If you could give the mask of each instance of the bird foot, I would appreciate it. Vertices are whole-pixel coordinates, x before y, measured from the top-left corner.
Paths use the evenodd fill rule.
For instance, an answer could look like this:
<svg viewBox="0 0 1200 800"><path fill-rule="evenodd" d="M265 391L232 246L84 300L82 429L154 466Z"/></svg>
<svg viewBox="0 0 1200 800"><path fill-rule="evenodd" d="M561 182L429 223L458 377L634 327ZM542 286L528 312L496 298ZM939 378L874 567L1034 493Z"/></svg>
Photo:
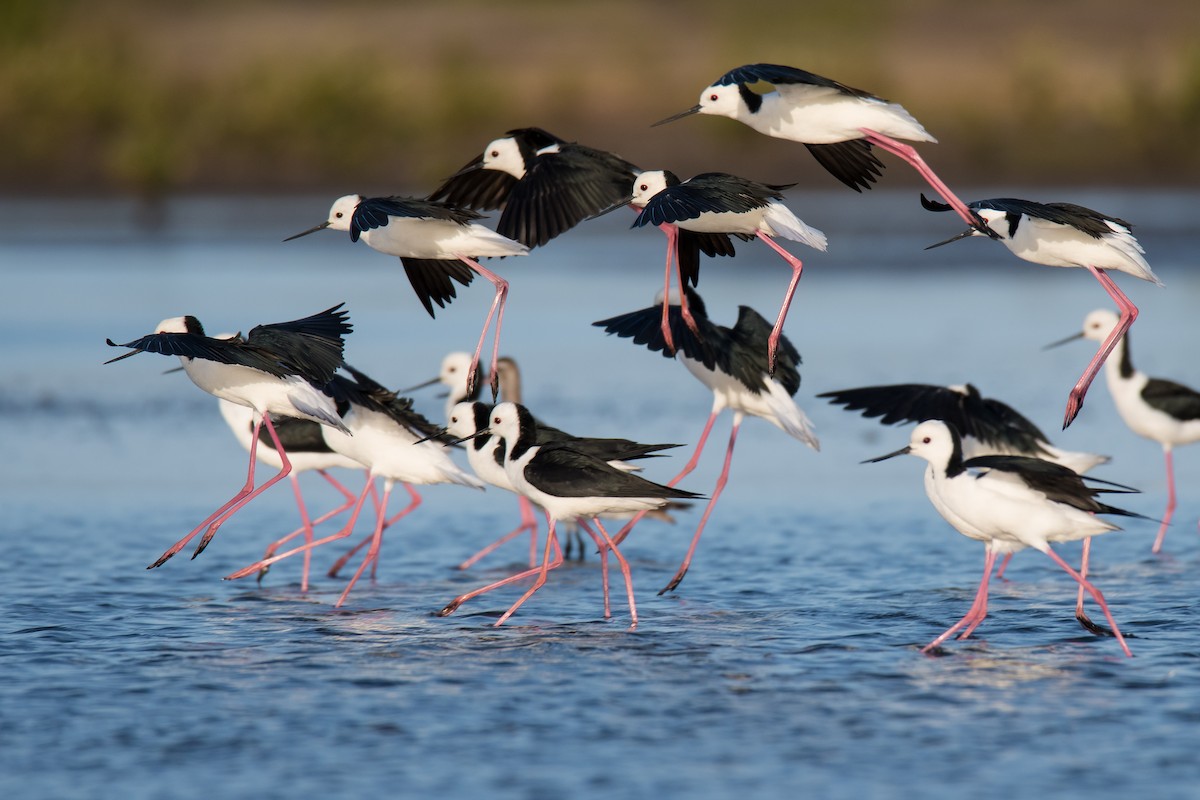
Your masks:
<svg viewBox="0 0 1200 800"><path fill-rule="evenodd" d="M686 569L676 575L665 587L658 592L658 597L668 592L673 592L681 582L686 573Z"/></svg>
<svg viewBox="0 0 1200 800"><path fill-rule="evenodd" d="M437 616L442 617L448 616L456 611L463 601L457 598L436 613Z"/></svg>
<svg viewBox="0 0 1200 800"><path fill-rule="evenodd" d="M1069 396L1066 407L1063 426L1064 430L1073 422L1081 410L1083 403L1083 395L1077 396L1073 391Z"/></svg>

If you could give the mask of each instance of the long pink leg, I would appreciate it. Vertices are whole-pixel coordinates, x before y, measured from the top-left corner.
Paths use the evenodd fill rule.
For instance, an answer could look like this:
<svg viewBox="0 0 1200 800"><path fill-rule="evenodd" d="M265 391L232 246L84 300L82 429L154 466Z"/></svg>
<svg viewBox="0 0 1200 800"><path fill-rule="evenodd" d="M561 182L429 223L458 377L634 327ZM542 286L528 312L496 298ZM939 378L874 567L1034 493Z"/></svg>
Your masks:
<svg viewBox="0 0 1200 800"><path fill-rule="evenodd" d="M1047 548L1044 552L1078 582L1095 600L1099 605L1112 630L1112 634L1118 641L1125 655L1132 658L1132 654L1114 620L1102 595L1097 588L1069 566L1066 562L1051 549Z"/></svg>
<svg viewBox="0 0 1200 800"><path fill-rule="evenodd" d="M366 556L334 605L336 609L344 603L353 587L361 576L368 564L374 564L377 559L381 545L383 532L385 525L385 514L387 505L394 483L392 479L385 479L380 509L377 515L377 521L372 536L371 545Z"/></svg>
<svg viewBox="0 0 1200 800"><path fill-rule="evenodd" d="M977 228L983 225L982 220L974 213L948 188L919 155L913 147L867 128L859 128L866 140L909 163L970 227Z"/></svg>
<svg viewBox="0 0 1200 800"><path fill-rule="evenodd" d="M391 518L383 522L381 530L385 530L417 508L422 503L422 498L408 483L403 484L409 495L411 503ZM350 558L364 546L373 541L375 536L373 531L368 537L358 543L340 558L327 572L327 577L337 577L337 573L343 568ZM376 507L377 515L382 519L385 510L386 496ZM377 561L373 561L372 578L376 575Z"/></svg>
<svg viewBox="0 0 1200 800"><path fill-rule="evenodd" d="M521 518L521 524L515 529L486 546L458 565L458 569L465 570L471 567L482 558L528 529L531 534L531 541L530 566L533 567L536 563L537 523L532 504L525 496L518 496Z"/></svg>
<svg viewBox="0 0 1200 800"><path fill-rule="evenodd" d="M269 558L276 552L279 547L299 535L304 534L306 543L312 541L312 529L348 509L354 504L356 496L343 485L324 470L320 469L316 471L346 498L344 503L306 524L308 526L299 528L269 544L264 553L263 558ZM302 591L307 591L310 557L310 550L305 555L304 569L302 583ZM269 568L265 568L256 576L259 584L268 572ZM300 502L298 485L296 487L298 504ZM305 519L305 512L302 507L302 519Z"/></svg>
<svg viewBox="0 0 1200 800"><path fill-rule="evenodd" d="M282 467L279 473L266 481L260 486L227 511L223 516L211 524L205 532L191 558L197 557L209 544L219 528L235 513L264 491L290 473L292 466L281 444L268 414L263 414L262 419L273 442L282 463Z"/></svg>
<svg viewBox="0 0 1200 800"><path fill-rule="evenodd" d="M697 465L715 421L719 413L719 409L715 401L714 408L707 421L690 460L680 472L665 485L672 488L681 480L693 471ZM631 531L647 512L642 511L638 513L612 537L617 545L621 544Z"/></svg>
<svg viewBox="0 0 1200 800"><path fill-rule="evenodd" d="M1165 538L1165 534L1176 507L1176 495L1173 465L1173 452L1170 444L1166 444L1164 448L1168 489L1168 502L1161 525L1151 551L1156 554L1160 552Z"/></svg>
<svg viewBox="0 0 1200 800"><path fill-rule="evenodd" d="M438 612L437 616L447 616L455 612L464 602L501 587L541 573L542 565L528 570L522 571L501 580L456 597ZM547 547L553 546L555 556L547 569L556 569L563 563L563 555L556 536L550 536L547 542Z"/></svg>
<svg viewBox="0 0 1200 800"><path fill-rule="evenodd" d="M593 519L604 540L604 544L611 550L619 565L624 578L627 592L627 598L631 615L631 624L628 630L632 631L637 628L638 621L630 568L627 562L606 530L598 517Z"/></svg>
<svg viewBox="0 0 1200 800"><path fill-rule="evenodd" d="M1104 270L1089 265L1087 269L1093 274L1120 309L1120 317L1117 325L1104 341L1078 381L1069 393L1064 420L1063 429L1067 428L1079 413L1088 389L1098 372L1119 340L1126 333L1138 316L1138 310Z"/></svg>
<svg viewBox="0 0 1200 800"><path fill-rule="evenodd" d="M761 231L757 231L756 235L785 259L791 267L793 272L778 316L768 341L768 373L774 375L778 342L781 336L782 328L792 302L795 290L801 277L803 266L801 260L789 252Z"/></svg>
<svg viewBox="0 0 1200 800"><path fill-rule="evenodd" d="M165 552L147 568L152 569L160 566L180 551L194 537L202 530L210 526L210 530L192 558L199 554L220 525L234 513L264 490L291 472L291 465L285 453L278 443L278 439L267 415L261 415L256 421L253 434L247 478L242 488L228 501L207 517L194 529ZM283 464L280 472L265 483L258 489L253 491L258 435L264 420L265 420Z"/></svg>
<svg viewBox="0 0 1200 800"><path fill-rule="evenodd" d="M1004 580L1004 575L1007 568L1013 557L1013 553L1006 553L1002 560L1000 566L995 575L996 579Z"/></svg>
<svg viewBox="0 0 1200 800"><path fill-rule="evenodd" d="M930 643L922 648L921 652L926 653L942 644L959 629L965 625L972 624L971 628L962 635L965 636L970 632L986 617L988 586L991 572L995 562L996 554L991 548L986 548L985 553L985 563L982 580L977 590L973 604L965 616Z"/></svg>
<svg viewBox="0 0 1200 800"><path fill-rule="evenodd" d="M472 392L476 384L480 358L488 330L494 316L497 322L494 336L490 374L490 383L493 401L497 398L499 391L498 374L496 368L498 360L499 342L505 304L509 286L506 280L481 266L476 260L459 254L460 260L495 286L496 293L488 313L472 359L467 378L468 393Z"/></svg>
<svg viewBox="0 0 1200 800"><path fill-rule="evenodd" d="M1083 627L1094 634L1112 636L1113 634L1111 630L1094 622L1084 611L1083 607L1084 599L1084 587L1080 585L1077 596L1076 619ZM1083 540L1081 564L1079 572L1082 578L1087 578L1091 543L1091 536Z"/></svg>
<svg viewBox="0 0 1200 800"><path fill-rule="evenodd" d="M593 540L596 545L601 557L601 567L604 615L605 619L611 618L610 597L608 574L608 563L607 556L609 548L604 539L591 528L582 517L576 520L576 524L584 530Z"/></svg>
<svg viewBox="0 0 1200 800"><path fill-rule="evenodd" d="M494 627L499 627L525 602L539 589L545 584L550 565L550 555L552 548L552 542L556 542L556 521L552 517L549 522L548 536L543 555L542 566L537 570L538 576L533 585L494 623ZM561 558L556 558L555 568L561 564Z"/></svg>
<svg viewBox="0 0 1200 800"><path fill-rule="evenodd" d="M350 518L345 526L336 533L297 547L280 554L263 559L226 576L224 580L232 580L239 579L301 552L309 551L330 542L346 538L351 534L373 485L373 476L368 474L367 484L359 496Z"/></svg>
<svg viewBox="0 0 1200 800"><path fill-rule="evenodd" d="M671 580L658 594L660 596L668 591L673 591L686 575L699 540L711 513L724 489L728 479L735 444L740 425L744 417L743 412L734 412L732 428L722 470L717 481L681 566Z"/></svg>

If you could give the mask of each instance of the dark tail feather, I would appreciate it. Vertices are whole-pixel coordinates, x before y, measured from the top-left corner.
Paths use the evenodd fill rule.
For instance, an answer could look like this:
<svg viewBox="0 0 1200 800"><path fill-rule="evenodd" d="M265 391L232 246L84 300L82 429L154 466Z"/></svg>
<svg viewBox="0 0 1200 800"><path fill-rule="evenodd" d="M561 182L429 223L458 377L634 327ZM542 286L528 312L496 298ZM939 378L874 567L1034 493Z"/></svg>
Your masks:
<svg viewBox="0 0 1200 800"><path fill-rule="evenodd" d="M862 138L848 141L826 144L806 144L806 146L821 166L837 179L856 191L872 188L872 184L881 176L884 166L872 151L870 143Z"/></svg>
<svg viewBox="0 0 1200 800"><path fill-rule="evenodd" d="M456 260L443 260L408 258L402 256L401 261L412 286L421 302L431 317L435 316L433 306L434 301L442 309L457 296L452 279L465 286L470 285L475 273L465 264Z"/></svg>

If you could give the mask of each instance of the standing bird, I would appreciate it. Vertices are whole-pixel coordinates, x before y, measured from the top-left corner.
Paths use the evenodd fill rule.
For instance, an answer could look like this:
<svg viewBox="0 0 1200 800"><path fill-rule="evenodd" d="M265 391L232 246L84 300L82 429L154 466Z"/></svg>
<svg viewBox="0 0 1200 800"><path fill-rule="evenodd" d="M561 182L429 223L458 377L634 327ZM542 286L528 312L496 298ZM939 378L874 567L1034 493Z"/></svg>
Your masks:
<svg viewBox="0 0 1200 800"><path fill-rule="evenodd" d="M249 407L253 412L254 427L247 478L241 490L147 568L156 568L176 554L199 532L207 528L192 558L202 552L222 524L238 510L289 473L293 469L271 419L272 414L309 420L339 431L346 431L333 400L324 390L343 361L344 336L353 331L341 304L301 320L255 326L246 337L216 338L206 336L199 320L193 315L162 320L153 333L120 346L108 339L107 345L133 349L105 363L112 363L144 351L178 356L187 375L200 388L221 399ZM272 439L281 462L280 471L257 488L253 486L260 430L264 425Z"/></svg>
<svg viewBox="0 0 1200 800"><path fill-rule="evenodd" d="M740 305L738 321L733 328L716 325L708 319L703 301L693 289L683 287L700 333L695 336L684 322L679 304L671 303L669 321L679 347L678 356L688 370L714 393L713 407L691 459L680 473L666 485L672 486L695 469L717 416L726 407L733 412L732 428L722 470L684 560L674 577L658 594L675 589L686 574L702 532L728 479L735 442L741 424L747 414L764 419L815 450L819 450L819 442L807 417L792 399L800 387L799 353L786 337L781 338L776 374L769 375L764 347L770 331L770 324L753 309ZM654 306L597 322L593 324L670 358L675 355L668 346L660 329L658 300ZM619 544L639 518L635 518L614 537Z"/></svg>
<svg viewBox="0 0 1200 800"><path fill-rule="evenodd" d="M984 220L986 230L982 232L974 228L925 248L930 249L975 235L987 235L1002 242L1015 256L1027 261L1053 267L1080 267L1090 271L1121 310L1120 321L1105 340L1069 394L1062 428L1068 427L1080 411L1088 388L1118 340L1132 325L1139 311L1104 270L1115 269L1162 286L1143 256L1144 250L1130 232L1132 227L1129 223L1074 204L1064 203L1044 204L1010 197L972 202L969 207ZM922 204L931 211L946 211L950 207L921 197Z"/></svg>
<svg viewBox="0 0 1200 800"><path fill-rule="evenodd" d="M382 543L382 530L420 505L421 497L411 486L451 483L478 489L484 489L483 483L457 466L441 445L422 440L439 435L437 427L412 409L412 401L388 390L361 372L345 365L353 380L337 375L330 384L345 430L323 430L327 444L334 450L364 465L368 471L368 484L358 498L350 519L337 533L260 561L230 575L226 579L241 578L290 556L351 535L374 479L384 478L384 487L367 555L335 604L340 608L368 565L375 563ZM410 504L391 520L386 519L387 503L396 482L402 483L410 494Z"/></svg>
<svg viewBox="0 0 1200 800"><path fill-rule="evenodd" d="M965 459L980 455L1019 455L1043 459L1065 466L1081 474L1111 460L1109 456L1063 450L1053 445L1037 426L1010 406L993 398L983 398L976 386L968 384L945 387L925 384L904 384L873 386L825 392L817 395L850 411L861 411L865 418L879 417L881 424L918 423L933 419L943 420L960 432Z"/></svg>
<svg viewBox="0 0 1200 800"><path fill-rule="evenodd" d="M578 449L570 442L538 443L537 425L526 407L506 401L492 408L487 427L477 432L475 436L495 435L504 440L504 463L506 474L514 489L545 510L549 527L541 568L516 575L470 594L475 595L537 573L535 583L494 624L500 626L545 583L548 571L562 565L562 556L557 544L556 527L558 522L578 519L602 550L611 550L624 575L631 616L631 630L637 627L636 607L629 566L599 519L601 515L632 512L661 508L673 499L689 499L700 495L658 484L612 466L601 458ZM441 611L442 615L452 613L465 597L455 600ZM600 533L595 533L583 519L590 519Z"/></svg>
<svg viewBox="0 0 1200 800"><path fill-rule="evenodd" d="M908 447L868 461L872 463L910 453L926 460L925 488L930 500L945 520L965 536L985 543L985 569L971 608L963 618L921 650L928 653L966 625L959 638L967 638L986 617L989 578L997 555L1032 547L1048 555L1097 601L1125 655L1132 655L1100 592L1050 548L1050 543L1083 539L1120 528L1096 515L1141 516L1097 501L1097 494L1114 491L1135 491L1119 485L1084 477L1061 465L1022 456L982 456L964 460L959 433L941 420L927 420L913 430ZM1085 479L1115 488L1098 489L1087 486Z"/></svg>
<svg viewBox="0 0 1200 800"><path fill-rule="evenodd" d="M642 209L632 226L656 225L664 230L668 238L667 263L661 321L661 329L667 345L672 351L675 347L668 320L668 303L672 254L677 253L677 228L699 234L724 236L733 235L747 241L757 237L778 253L791 267L793 273L774 326L767 340L767 372L774 374L779 339L803 266L802 262L774 241L775 236L800 242L820 251L826 251L826 237L822 232L804 223L782 203L782 191L792 185L768 185L724 173L704 173L682 182L670 171L646 171L637 177L631 203ZM688 281L694 286L698 281L698 259L693 274L686 274L679 259L677 282L681 289ZM694 334L699 331L689 309L685 292L681 306L682 318Z"/></svg>
<svg viewBox="0 0 1200 800"><path fill-rule="evenodd" d="M1173 462L1173 446L1200 442L1200 392L1169 380L1150 377L1133 367L1127 333L1118 339L1105 368L1107 383L1117 409L1124 422L1134 433L1160 443L1165 454L1168 503L1151 552L1157 553L1161 551L1166 531L1176 507L1176 495ZM1087 314L1081 332L1055 344L1061 344L1082 338L1104 342L1119 325L1118 316L1110 310L1100 309Z"/></svg>
<svg viewBox="0 0 1200 800"><path fill-rule="evenodd" d="M312 542L314 527L348 509L354 504L355 495L327 471L336 467L360 470L362 465L332 450L325 442L321 432L321 425L309 420L291 417L282 417L273 421L276 434L293 464L289 475L302 523L300 528L274 541L267 548L263 558L269 558L280 546L303 533L306 542ZM303 499L297 476L300 472L314 470L343 496L345 502L312 521ZM240 444L248 451L256 446L253 438L256 426L252 409L220 398L218 404L222 417ZM255 452L258 460L270 467L282 470L282 461L267 431L258 430L259 442ZM300 591L307 592L311 558L311 551L305 551ZM259 574L259 581L266 574L265 570Z"/></svg>
<svg viewBox="0 0 1200 800"><path fill-rule="evenodd" d="M475 212L427 200L394 196L365 198L360 195L346 195L334 201L327 221L285 239L289 241L327 228L349 232L351 242L363 241L377 251L399 257L415 291L430 316L434 316L433 301L443 308L457 295L452 280L466 286L473 280L472 270L494 284L496 292L474 353L468 375L468 386L475 387L479 362L487 332L494 317L496 321L492 360L492 394L498 394L494 370L508 289L508 281L479 265L478 258L527 255L529 248L474 222L482 217Z"/></svg>
<svg viewBox="0 0 1200 800"><path fill-rule="evenodd" d="M884 167L870 149L873 144L908 162L972 227L982 227L977 217L948 189L911 146L896 140L937 142L907 110L870 93L797 68L771 64L749 64L730 70L701 92L699 104L654 124L661 125L696 113L730 117L770 137L802 142L826 171L854 190L869 189ZM749 87L759 82L771 84L775 91L760 94Z"/></svg>
<svg viewBox="0 0 1200 800"><path fill-rule="evenodd" d="M481 210L503 209L496 228L499 234L533 248L541 246L587 219L628 197L638 168L615 154L564 140L540 128L514 129L489 143L485 150L447 180L430 195L430 199L459 207Z"/></svg>

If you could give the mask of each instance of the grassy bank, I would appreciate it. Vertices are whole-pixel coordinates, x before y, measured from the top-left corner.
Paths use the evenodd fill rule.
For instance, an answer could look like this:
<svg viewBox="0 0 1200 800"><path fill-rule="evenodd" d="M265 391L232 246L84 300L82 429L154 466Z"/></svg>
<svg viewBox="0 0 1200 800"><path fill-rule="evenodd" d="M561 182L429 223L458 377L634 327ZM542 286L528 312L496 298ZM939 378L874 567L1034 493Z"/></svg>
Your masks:
<svg viewBox="0 0 1200 800"><path fill-rule="evenodd" d="M771 13L722 1L586 3L525 1L414 3L156 2L128 0L103 3L0 1L0 179L5 191L108 191L153 194L171 191L425 191L507 128L534 125L619 153L646 167L666 166L684 174L716 168L767 180L802 180L819 187L829 182L794 145L763 138L730 121L698 117L653 130L648 123L695 103L700 88L732 66L759 60L801 66L904 103L942 142L923 151L951 182L1193 184L1200 173L1200 4L1187 0L1133 4L1111 0L969 4L950 0L793 3Z"/></svg>

